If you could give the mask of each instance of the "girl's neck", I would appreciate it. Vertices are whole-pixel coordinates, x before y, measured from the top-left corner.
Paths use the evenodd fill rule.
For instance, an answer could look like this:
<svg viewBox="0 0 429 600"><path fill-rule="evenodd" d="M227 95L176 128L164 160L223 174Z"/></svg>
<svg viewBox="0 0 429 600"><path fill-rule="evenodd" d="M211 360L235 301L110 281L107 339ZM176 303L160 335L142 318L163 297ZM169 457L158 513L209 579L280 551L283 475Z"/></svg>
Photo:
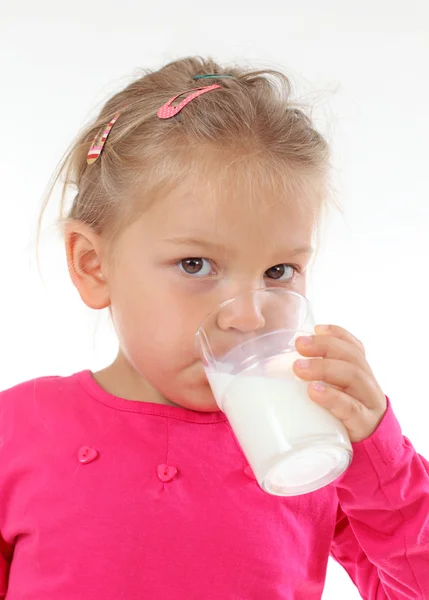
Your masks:
<svg viewBox="0 0 429 600"><path fill-rule="evenodd" d="M104 390L113 395L123 399L136 401L147 402L172 406L177 406L160 394L148 381L141 377L123 355L120 351L114 362L109 366L93 374L94 379Z"/></svg>

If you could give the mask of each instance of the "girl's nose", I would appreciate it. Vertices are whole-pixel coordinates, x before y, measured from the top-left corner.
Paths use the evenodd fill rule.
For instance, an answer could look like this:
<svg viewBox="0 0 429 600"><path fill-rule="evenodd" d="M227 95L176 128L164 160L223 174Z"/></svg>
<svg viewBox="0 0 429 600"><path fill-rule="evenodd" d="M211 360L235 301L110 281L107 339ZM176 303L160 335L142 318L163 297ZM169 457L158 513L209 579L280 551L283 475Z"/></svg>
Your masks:
<svg viewBox="0 0 429 600"><path fill-rule="evenodd" d="M223 307L218 316L218 326L222 331L234 330L241 333L250 333L262 329L265 325L265 319L262 312L261 299L256 295L251 295L240 298L236 298L230 303Z"/></svg>

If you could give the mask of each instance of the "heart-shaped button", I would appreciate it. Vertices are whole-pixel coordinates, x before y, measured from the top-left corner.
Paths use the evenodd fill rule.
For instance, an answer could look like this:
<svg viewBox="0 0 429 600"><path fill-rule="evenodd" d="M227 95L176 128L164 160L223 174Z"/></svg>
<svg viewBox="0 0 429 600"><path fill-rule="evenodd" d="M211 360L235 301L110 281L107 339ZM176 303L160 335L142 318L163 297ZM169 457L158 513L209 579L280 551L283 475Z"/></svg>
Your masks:
<svg viewBox="0 0 429 600"><path fill-rule="evenodd" d="M93 448L86 446L84 446L80 448L78 455L79 460L82 464L86 464L91 462L97 458L98 454L97 450Z"/></svg>
<svg viewBox="0 0 429 600"><path fill-rule="evenodd" d="M177 474L178 471L176 467L167 465L166 464L162 464L157 467L157 472L159 479L163 482L168 482L172 480Z"/></svg>

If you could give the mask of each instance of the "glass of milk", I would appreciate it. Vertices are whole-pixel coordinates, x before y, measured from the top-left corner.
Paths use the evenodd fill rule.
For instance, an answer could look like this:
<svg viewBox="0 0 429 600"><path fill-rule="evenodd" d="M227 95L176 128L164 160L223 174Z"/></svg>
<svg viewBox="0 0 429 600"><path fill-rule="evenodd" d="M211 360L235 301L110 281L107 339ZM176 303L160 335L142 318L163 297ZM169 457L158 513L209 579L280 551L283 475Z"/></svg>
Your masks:
<svg viewBox="0 0 429 600"><path fill-rule="evenodd" d="M209 314L198 329L196 341L213 394L219 407L226 415L261 488L272 495L292 496L311 492L326 486L340 476L348 467L352 458L352 447L345 427L331 412L310 400L307 391L308 384L295 376L291 366L300 357L294 345L297 337L314 333L314 322L308 300L298 293L275 287L249 291L225 302Z"/></svg>

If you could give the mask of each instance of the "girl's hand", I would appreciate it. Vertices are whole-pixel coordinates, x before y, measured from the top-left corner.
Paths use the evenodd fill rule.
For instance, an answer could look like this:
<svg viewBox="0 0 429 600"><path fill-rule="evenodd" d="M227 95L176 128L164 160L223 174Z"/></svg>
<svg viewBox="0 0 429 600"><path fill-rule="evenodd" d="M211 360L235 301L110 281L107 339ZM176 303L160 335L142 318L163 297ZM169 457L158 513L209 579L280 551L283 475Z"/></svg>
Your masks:
<svg viewBox="0 0 429 600"><path fill-rule="evenodd" d="M329 410L342 421L347 429L352 442L359 442L370 436L376 429L387 409L387 401L366 360L364 346L352 334L340 327L319 325L315 327L316 336L300 337L296 340L296 347L299 353L306 357L314 357L310 360L299 360L295 362L293 368L296 375L301 379L312 382L308 387L308 392L311 399Z"/></svg>

